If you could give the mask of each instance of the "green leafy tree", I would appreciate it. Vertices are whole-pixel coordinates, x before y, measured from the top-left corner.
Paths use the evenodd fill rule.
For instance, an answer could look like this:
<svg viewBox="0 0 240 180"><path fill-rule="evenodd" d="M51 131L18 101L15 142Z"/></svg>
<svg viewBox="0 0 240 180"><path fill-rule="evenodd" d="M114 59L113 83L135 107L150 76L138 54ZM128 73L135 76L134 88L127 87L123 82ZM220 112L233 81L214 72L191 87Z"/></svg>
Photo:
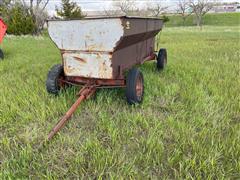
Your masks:
<svg viewBox="0 0 240 180"><path fill-rule="evenodd" d="M48 17L48 15L46 9L47 6L50 1L51 0L17 0L13 0L13 1L21 3L24 8L31 16L35 25L35 30L34 34L40 34L42 31L45 23Z"/></svg>
<svg viewBox="0 0 240 180"><path fill-rule="evenodd" d="M70 0L62 0L61 8L59 10L56 6L56 9L57 15L65 19L81 19L85 17L85 16L82 11L80 6L78 6L76 2L70 2Z"/></svg>
<svg viewBox="0 0 240 180"><path fill-rule="evenodd" d="M35 24L31 15L26 12L24 8L19 4L17 4L9 10L9 13L10 15L6 22L7 22L8 26L7 33L11 34L18 35L34 34L36 28Z"/></svg>
<svg viewBox="0 0 240 180"><path fill-rule="evenodd" d="M8 27L7 32L9 34L19 35L26 34L34 34L35 30L36 30L36 26L32 17L29 13L24 7L21 3L12 1L10 0L6 0L2 2L4 3L0 3L0 15L4 20Z"/></svg>
<svg viewBox="0 0 240 180"><path fill-rule="evenodd" d="M164 23L171 21L170 20L168 16L164 15L162 17Z"/></svg>

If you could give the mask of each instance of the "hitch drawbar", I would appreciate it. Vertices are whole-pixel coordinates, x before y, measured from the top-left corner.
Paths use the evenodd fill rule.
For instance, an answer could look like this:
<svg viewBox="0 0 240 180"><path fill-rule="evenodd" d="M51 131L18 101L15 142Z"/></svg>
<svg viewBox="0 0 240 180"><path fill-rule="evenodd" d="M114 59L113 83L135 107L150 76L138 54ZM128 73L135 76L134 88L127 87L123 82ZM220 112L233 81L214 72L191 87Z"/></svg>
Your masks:
<svg viewBox="0 0 240 180"><path fill-rule="evenodd" d="M91 97L96 91L96 86L92 85L86 85L79 91L78 95L79 97L76 101L66 113L62 118L51 131L48 136L48 140L51 140L53 136L63 128L66 123L70 118L76 110L82 101L87 99Z"/></svg>

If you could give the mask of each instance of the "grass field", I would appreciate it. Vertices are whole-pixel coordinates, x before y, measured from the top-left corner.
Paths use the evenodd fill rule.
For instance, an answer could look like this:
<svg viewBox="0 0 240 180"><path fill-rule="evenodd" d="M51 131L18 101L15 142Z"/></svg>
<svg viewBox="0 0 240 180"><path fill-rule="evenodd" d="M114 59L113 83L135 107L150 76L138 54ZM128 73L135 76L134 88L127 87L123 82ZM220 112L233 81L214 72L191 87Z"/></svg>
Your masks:
<svg viewBox="0 0 240 180"><path fill-rule="evenodd" d="M5 60L0 63L0 179L23 179L27 178L40 179L46 178L50 179L75 178L79 177L92 178L121 178L126 179L131 178L144 179L148 178L173 179L240 179L240 59L240 28L236 26L205 26L202 31L194 27L180 28L165 28L161 34L160 45L168 49L168 67L162 72L157 72L153 61L140 66L145 78L145 95L144 102L139 106L131 107L125 102L124 89L104 90L98 91L95 99L88 100L81 106L67 125L55 139L49 143L43 143L49 131L75 100L78 88L71 88L64 92L58 97L48 95L45 89L45 81L49 68L53 65L60 62L60 54L51 41L46 37L7 37L4 41Z"/></svg>
<svg viewBox="0 0 240 180"><path fill-rule="evenodd" d="M204 25L219 26L236 26L236 24L240 24L240 13L220 13L216 14L206 14L203 18L203 23ZM166 23L166 26L171 27L181 26L183 25L183 21L181 17L182 16L171 15L169 16L168 16L170 21ZM186 19L185 26L195 26L196 24L195 18L193 14Z"/></svg>

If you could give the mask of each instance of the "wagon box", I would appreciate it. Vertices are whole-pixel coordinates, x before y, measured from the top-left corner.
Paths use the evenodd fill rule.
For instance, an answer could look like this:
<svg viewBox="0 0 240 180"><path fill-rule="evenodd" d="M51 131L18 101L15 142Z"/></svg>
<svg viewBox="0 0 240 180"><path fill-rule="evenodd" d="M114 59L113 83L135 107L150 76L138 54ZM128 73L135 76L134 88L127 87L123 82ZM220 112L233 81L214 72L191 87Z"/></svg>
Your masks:
<svg viewBox="0 0 240 180"><path fill-rule="evenodd" d="M82 89L79 93L79 98L69 111L51 132L49 136L49 139L63 126L78 106L82 100L89 98L95 92L97 88L101 88L126 87L126 97L129 104L135 104L143 101L144 83L143 75L139 69L133 67L149 60L157 60L157 69L163 69L167 61L167 53L165 49L161 49L156 56L155 49L155 36L162 30L163 24L163 20L155 18L147 18L120 16L121 17L110 17L88 18L80 20L52 20L48 21L48 31L51 39L60 50L62 58L62 64L56 65L49 71L46 83L47 91L53 94L58 94L61 88L67 84L80 85L84 85ZM128 72L127 76L124 75Z"/></svg>
<svg viewBox="0 0 240 180"><path fill-rule="evenodd" d="M131 67L136 64L142 63L142 61L154 51L154 36L162 29L162 20L155 19L120 17L115 18L100 18L65 21L49 21L48 26L49 34L51 38L56 44L62 53L64 68L64 72L66 76L79 76L89 78L114 79L123 78L123 71Z"/></svg>

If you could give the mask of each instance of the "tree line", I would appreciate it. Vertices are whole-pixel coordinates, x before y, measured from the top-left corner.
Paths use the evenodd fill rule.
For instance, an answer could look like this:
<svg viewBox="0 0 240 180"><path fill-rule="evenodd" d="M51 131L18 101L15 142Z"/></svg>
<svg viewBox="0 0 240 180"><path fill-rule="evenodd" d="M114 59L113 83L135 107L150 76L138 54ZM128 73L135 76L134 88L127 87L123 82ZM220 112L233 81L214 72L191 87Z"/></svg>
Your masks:
<svg viewBox="0 0 240 180"><path fill-rule="evenodd" d="M7 23L8 27L7 33L10 34L20 35L23 34L39 34L43 31L45 22L49 16L46 9L50 1L51 0L0 0L0 17ZM169 19L166 14L167 10L172 7L170 7L163 5L162 1L150 0L143 6L145 6L144 10L138 8L136 0L113 0L112 3L114 10L105 10L104 15L110 16L121 15L150 17L162 17L166 23ZM181 16L183 20L183 26L187 18L191 15L195 15L196 21L198 26L202 26L203 22L202 21L204 15L210 11L213 7L217 0L178 0L176 5L177 9L177 14ZM76 18L79 19L83 18L86 16L82 11L80 6L73 0L62 0L60 8L55 6L56 16L52 18L74 19Z"/></svg>
<svg viewBox="0 0 240 180"><path fill-rule="evenodd" d="M113 4L115 11L107 10L105 10L105 14L110 15L115 15L119 14L130 15L150 16L155 17L162 17L164 21L168 21L169 20L166 15L168 10L173 8L168 6L164 5L164 1L166 2L167 0L158 1L156 0L151 0L147 1L143 6L148 7L144 9L146 10L138 9L136 5L137 0L113 0ZM219 1L220 0L177 0L176 3L174 10L176 11L175 15L179 15L181 16L183 21L183 25L185 25L185 21L190 15L194 15L196 20L197 26L201 27L203 23L203 19L204 15L210 11Z"/></svg>

